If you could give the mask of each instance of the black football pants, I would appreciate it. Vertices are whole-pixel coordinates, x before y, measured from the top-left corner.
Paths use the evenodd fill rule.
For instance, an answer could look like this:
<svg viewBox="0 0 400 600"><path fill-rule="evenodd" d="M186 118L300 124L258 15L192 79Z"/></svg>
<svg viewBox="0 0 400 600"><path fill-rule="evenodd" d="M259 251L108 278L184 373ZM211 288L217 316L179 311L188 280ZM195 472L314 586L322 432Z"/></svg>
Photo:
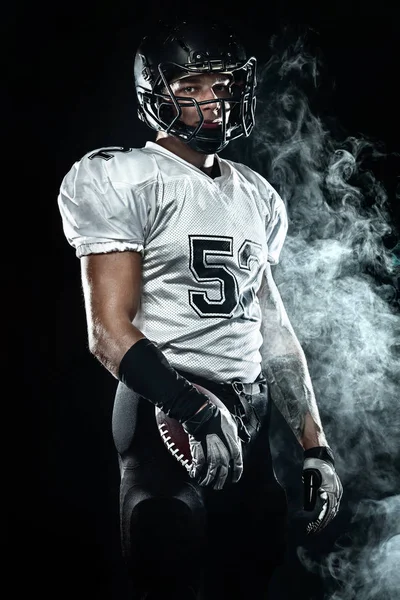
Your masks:
<svg viewBox="0 0 400 600"><path fill-rule="evenodd" d="M270 411L267 386L263 384L261 393L246 398L253 406L260 423L259 431L251 430L252 440L243 446L244 470L239 482L217 491L197 485L189 476L187 472L165 448L156 425L154 406L120 383L117 388L113 418L113 432L121 467L120 514L122 551L134 589L132 600L147 598L151 600L235 600L255 600L267 598L268 583L274 570L283 560L286 546L287 524L287 505L285 491L277 481L272 466L268 435ZM182 373L191 381L202 385L219 397L231 410L238 397L232 388L228 391L191 374Z"/></svg>

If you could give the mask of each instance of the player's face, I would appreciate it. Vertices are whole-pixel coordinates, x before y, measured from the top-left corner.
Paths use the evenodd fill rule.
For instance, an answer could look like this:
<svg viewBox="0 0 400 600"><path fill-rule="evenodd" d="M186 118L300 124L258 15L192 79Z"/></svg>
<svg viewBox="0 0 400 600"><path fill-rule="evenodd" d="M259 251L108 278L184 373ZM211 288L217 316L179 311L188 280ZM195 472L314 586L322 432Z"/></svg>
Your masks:
<svg viewBox="0 0 400 600"><path fill-rule="evenodd" d="M219 99L226 98L230 98L232 94L231 90L233 81L233 77L228 74L202 74L185 77L171 83L171 88L175 96L183 98L194 98L197 102L208 101L212 100L212 102L200 106L201 111L204 118L204 122L202 127L211 129L221 126L223 115L222 103ZM196 127L200 121L198 112L195 106L182 106L182 102L180 99L182 114L180 118L186 125ZM227 122L229 118L230 108L229 103L225 102L225 121Z"/></svg>

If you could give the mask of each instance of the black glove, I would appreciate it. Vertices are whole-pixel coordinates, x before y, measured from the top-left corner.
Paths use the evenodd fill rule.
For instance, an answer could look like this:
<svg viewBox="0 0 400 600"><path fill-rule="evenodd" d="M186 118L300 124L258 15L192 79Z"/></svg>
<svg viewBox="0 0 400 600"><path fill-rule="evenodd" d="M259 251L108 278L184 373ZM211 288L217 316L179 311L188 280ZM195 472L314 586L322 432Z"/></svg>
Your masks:
<svg viewBox="0 0 400 600"><path fill-rule="evenodd" d="M189 474L202 486L210 486L217 490L222 489L226 482L236 483L241 477L243 470L243 463L241 445L238 435L237 426L231 414L227 408L219 408L209 401L206 406L191 418L182 423L183 428L189 436L190 449L192 457L192 468Z"/></svg>
<svg viewBox="0 0 400 600"><path fill-rule="evenodd" d="M318 497L323 501L323 506L317 518L307 526L307 533L318 533L322 531L335 516L338 512L343 490L341 482L337 474L335 469L333 453L329 447L315 447L304 451L303 477L304 495L304 510L311 511L315 509L316 504Z"/></svg>

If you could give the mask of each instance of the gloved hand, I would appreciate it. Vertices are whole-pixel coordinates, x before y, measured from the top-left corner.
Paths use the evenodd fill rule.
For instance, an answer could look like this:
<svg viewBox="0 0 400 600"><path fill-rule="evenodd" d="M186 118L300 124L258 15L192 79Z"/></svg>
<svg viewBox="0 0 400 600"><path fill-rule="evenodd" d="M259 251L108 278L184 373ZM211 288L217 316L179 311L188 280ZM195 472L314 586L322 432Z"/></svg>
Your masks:
<svg viewBox="0 0 400 600"><path fill-rule="evenodd" d="M341 482L336 472L333 454L329 447L315 447L304 451L303 477L304 495L304 510L311 511L315 509L318 495L323 502L322 508L317 518L307 526L307 534L321 532L334 517L338 512L343 490Z"/></svg>
<svg viewBox="0 0 400 600"><path fill-rule="evenodd" d="M237 426L231 414L227 408L219 408L209 401L199 412L182 423L183 428L189 436L189 441L192 458L192 468L189 475L197 481L201 486L210 486L217 490L222 489L227 482L236 483L241 477L243 470L243 464L241 444L238 434Z"/></svg>

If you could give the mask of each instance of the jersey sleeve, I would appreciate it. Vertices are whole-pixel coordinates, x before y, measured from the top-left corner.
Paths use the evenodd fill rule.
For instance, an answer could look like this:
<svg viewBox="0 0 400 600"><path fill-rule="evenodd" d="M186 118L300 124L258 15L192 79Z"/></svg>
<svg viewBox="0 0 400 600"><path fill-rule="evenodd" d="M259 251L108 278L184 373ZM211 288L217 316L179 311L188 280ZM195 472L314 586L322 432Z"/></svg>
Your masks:
<svg viewBox="0 0 400 600"><path fill-rule="evenodd" d="M143 253L150 209L149 193L144 193L145 187L126 181L113 172L107 161L99 157L91 158L95 153L84 155L80 161L76 162L62 180L58 196L58 205L62 220L63 231L68 242L75 250L79 258L86 255L130 250Z"/></svg>
<svg viewBox="0 0 400 600"><path fill-rule="evenodd" d="M270 194L270 213L266 220L266 237L268 248L268 261L273 265L278 264L280 255L286 236L288 228L288 221L286 208L282 199L276 191L271 187Z"/></svg>

